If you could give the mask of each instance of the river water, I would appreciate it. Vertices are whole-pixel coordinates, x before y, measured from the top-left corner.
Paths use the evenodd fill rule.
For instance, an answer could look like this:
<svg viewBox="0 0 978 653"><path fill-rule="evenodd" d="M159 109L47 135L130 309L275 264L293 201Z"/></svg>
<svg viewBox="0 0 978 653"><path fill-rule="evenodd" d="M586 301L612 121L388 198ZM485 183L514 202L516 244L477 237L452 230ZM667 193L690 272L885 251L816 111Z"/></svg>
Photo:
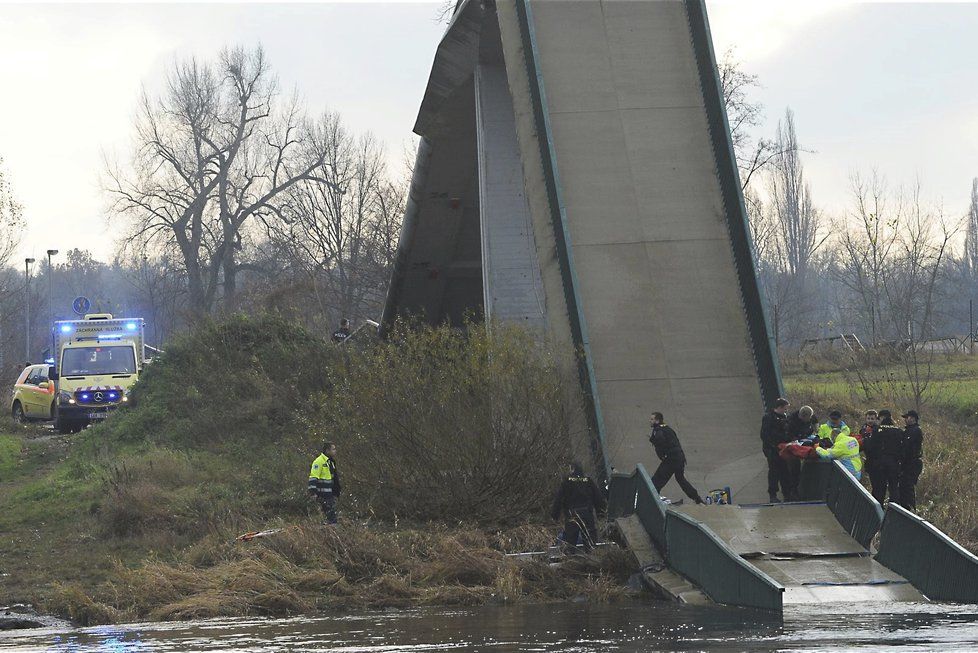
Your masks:
<svg viewBox="0 0 978 653"><path fill-rule="evenodd" d="M74 629L49 629L0 633L0 650L85 652L96 651L123 652L138 651L181 652L212 651L259 652L292 651L331 651L347 653L388 653L406 651L500 652L504 651L583 652L614 651L942 651L978 651L978 607L933 604L845 605L836 610L824 607L789 608L782 624L742 610L717 608L694 608L668 603L633 603L622 605L573 604L500 606L459 609L425 609L386 611L330 617L279 619L240 618L174 623L149 623Z"/></svg>

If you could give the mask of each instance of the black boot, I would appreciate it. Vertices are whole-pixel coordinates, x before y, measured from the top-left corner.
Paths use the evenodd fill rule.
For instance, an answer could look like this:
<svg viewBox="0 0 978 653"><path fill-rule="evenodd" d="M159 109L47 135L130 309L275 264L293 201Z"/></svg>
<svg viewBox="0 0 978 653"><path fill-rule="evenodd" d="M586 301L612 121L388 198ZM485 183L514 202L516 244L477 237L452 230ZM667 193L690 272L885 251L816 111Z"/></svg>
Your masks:
<svg viewBox="0 0 978 653"><path fill-rule="evenodd" d="M778 498L777 494L770 494L769 497L769 503L775 504L782 503L782 500Z"/></svg>

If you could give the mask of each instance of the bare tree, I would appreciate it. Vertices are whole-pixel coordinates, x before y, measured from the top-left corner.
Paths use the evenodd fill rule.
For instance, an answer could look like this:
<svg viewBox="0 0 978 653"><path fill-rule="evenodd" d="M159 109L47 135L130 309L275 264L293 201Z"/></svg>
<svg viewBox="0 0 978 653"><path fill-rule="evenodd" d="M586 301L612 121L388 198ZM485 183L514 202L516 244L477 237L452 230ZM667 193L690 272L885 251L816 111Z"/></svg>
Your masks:
<svg viewBox="0 0 978 653"><path fill-rule="evenodd" d="M395 251L404 201L404 184L393 182L387 173L383 150L371 135L355 137L344 129L338 116L332 113L323 120L326 148L325 161L314 174L329 183L304 182L290 189L287 202L281 211L282 219L271 231L271 236L289 258L311 281L322 312L335 319L341 316L355 318L374 317L384 296Z"/></svg>
<svg viewBox="0 0 978 653"><path fill-rule="evenodd" d="M814 206L809 185L806 181L795 129L793 114L789 108L783 122L779 122L774 148L777 153L766 176L768 203L762 207L756 198L750 203L757 204L758 214L752 218L752 234L762 240L754 247L761 256L759 266L762 272L762 283L774 323L775 339L780 345L784 331L793 339L798 339L810 312L810 271L815 255L827 236L822 233L822 215ZM747 192L744 197L751 197L755 193Z"/></svg>
<svg viewBox="0 0 978 653"><path fill-rule="evenodd" d="M213 310L222 290L226 305L233 305L239 271L247 264L239 260L244 242L255 232L255 224L277 219L280 197L297 183L320 181L316 174L325 164L327 130L308 121L295 97L283 101L261 47L249 51L239 48L223 51L215 65L191 59L173 64L164 94L157 99L144 92L136 125L135 152L130 171L108 165L108 188L114 214L128 219L131 226L130 240L178 252L193 315L201 315Z"/></svg>
<svg viewBox="0 0 978 653"><path fill-rule="evenodd" d="M889 316L902 341L898 349L909 396L918 410L924 402L932 381L935 350L927 344L937 333L935 323L941 301L942 281L947 272L946 261L952 241L959 231L959 225L947 225L941 210L928 211L921 206L919 183L913 189L905 222L897 243L898 254L886 269L883 280Z"/></svg>
<svg viewBox="0 0 978 653"><path fill-rule="evenodd" d="M857 301L861 321L868 326L872 346L877 345L883 336L884 285L888 262L898 243L904 210L902 194L898 194L895 199L890 197L885 179L874 170L869 180L857 174L851 176L850 183L854 206L842 220L835 224L838 240L837 279L852 292Z"/></svg>
<svg viewBox="0 0 978 653"><path fill-rule="evenodd" d="M755 177L772 163L781 151L776 142L762 137L754 141L751 136L751 130L759 126L763 118L763 106L758 102L751 99L750 92L760 86L757 76L744 71L733 48L728 48L718 63L718 73L733 146L739 169L742 187L745 192Z"/></svg>
<svg viewBox="0 0 978 653"><path fill-rule="evenodd" d="M2 158L0 158L0 266L8 265L12 256L20 245L20 236L24 224L22 207L15 199L11 185L4 171ZM4 291L0 287L0 292Z"/></svg>
<svg viewBox="0 0 978 653"><path fill-rule="evenodd" d="M797 280L800 286L804 286L813 256L825 240L826 235L822 233L822 215L813 205L809 184L805 180L796 133L793 112L787 108L784 121L778 123L776 143L777 152L769 179L769 195L779 237L777 241L783 249L782 256L785 271Z"/></svg>
<svg viewBox="0 0 978 653"><path fill-rule="evenodd" d="M0 158L0 372L6 372L5 366L6 360L5 351L9 342L10 329L4 329L8 317L14 313L14 307L10 296L19 289L16 279L17 275L11 272L7 267L20 244L20 239L24 224L22 206L17 202L3 166L3 160Z"/></svg>
<svg viewBox="0 0 978 653"><path fill-rule="evenodd" d="M978 281L978 178L974 178L972 186L969 208L966 219L965 232L965 241L963 257L964 268L969 281L973 283Z"/></svg>

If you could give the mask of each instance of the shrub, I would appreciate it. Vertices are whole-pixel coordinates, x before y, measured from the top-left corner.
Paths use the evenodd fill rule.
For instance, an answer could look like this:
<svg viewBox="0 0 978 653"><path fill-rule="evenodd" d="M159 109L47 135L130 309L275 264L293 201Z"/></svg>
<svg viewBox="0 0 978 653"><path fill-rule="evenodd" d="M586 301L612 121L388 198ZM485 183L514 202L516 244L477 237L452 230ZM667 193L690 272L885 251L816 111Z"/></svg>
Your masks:
<svg viewBox="0 0 978 653"><path fill-rule="evenodd" d="M409 328L399 325L388 340L369 350L347 352L347 371L323 402L321 435L339 443L344 484L356 493L359 509L386 519L404 517L419 520L505 522L540 513L554 489L557 476L571 454L571 429L580 422L580 408L555 355L523 329L497 325L490 330L472 324L466 332L448 327Z"/></svg>

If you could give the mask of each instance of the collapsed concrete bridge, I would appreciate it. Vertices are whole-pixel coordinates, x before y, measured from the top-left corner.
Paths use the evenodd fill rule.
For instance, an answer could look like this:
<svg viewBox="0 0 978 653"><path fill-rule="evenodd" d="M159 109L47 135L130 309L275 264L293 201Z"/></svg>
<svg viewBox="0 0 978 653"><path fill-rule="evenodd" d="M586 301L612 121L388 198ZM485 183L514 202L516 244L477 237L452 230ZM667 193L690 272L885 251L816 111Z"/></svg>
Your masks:
<svg viewBox="0 0 978 653"><path fill-rule="evenodd" d="M414 131L422 137L384 323L409 313L436 322L460 323L468 313L527 325L584 354L580 369L591 429L609 467L624 469L653 462L647 434L648 414L659 409L680 433L690 461L687 476L701 488L730 486L739 498L761 499L765 492L764 463L757 446L757 430L764 403L779 395L780 381L755 277L746 218L703 6L700 2L587 1L491 2L468 0L460 5L438 48Z"/></svg>
<svg viewBox="0 0 978 653"><path fill-rule="evenodd" d="M837 466L821 467L825 480L809 492L815 507L715 506L708 512L665 505L643 471L655 462L647 438L648 414L658 409L678 431L688 455L687 477L700 489L730 486L736 501L748 505L766 497L766 467L757 438L761 413L781 392L781 379L755 275L748 225L718 77L704 0L461 0L439 46L414 130L421 140L382 325L402 316L422 317L432 323L462 324L468 316L522 324L580 355L577 365L593 448L611 479L612 507L631 543L672 567L676 583L660 583L675 599L698 594L714 601L780 610L785 600L799 602L841 599L920 600L924 595L959 597L926 582L924 563L901 546L901 537L917 538L948 562L947 586L978 577L978 561L905 511L882 512L861 486L837 475ZM871 558L872 539L882 526L888 544ZM806 523L799 530L784 529L800 519ZM612 468L635 473L611 475ZM759 550L764 541L776 550Z"/></svg>

